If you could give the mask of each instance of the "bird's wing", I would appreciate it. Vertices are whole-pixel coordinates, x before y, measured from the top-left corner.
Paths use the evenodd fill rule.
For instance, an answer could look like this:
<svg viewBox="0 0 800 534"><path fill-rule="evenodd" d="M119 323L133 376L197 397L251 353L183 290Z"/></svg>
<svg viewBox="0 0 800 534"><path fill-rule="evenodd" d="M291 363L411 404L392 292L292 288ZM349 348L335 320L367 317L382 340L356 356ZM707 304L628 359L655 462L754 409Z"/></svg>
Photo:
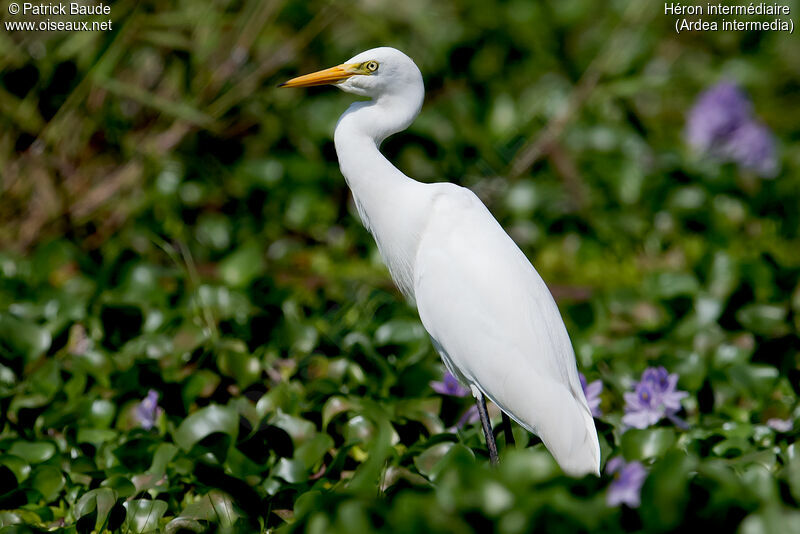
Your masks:
<svg viewBox="0 0 800 534"><path fill-rule="evenodd" d="M596 473L599 466L599 447L593 420L580 384L572 346L557 307L548 289L531 264L482 203L470 190L450 184L431 184L436 188L428 223L421 235L415 263L415 296L421 319L449 367L468 382L473 383L490 399L519 423L539 435L564 470L575 474Z"/></svg>

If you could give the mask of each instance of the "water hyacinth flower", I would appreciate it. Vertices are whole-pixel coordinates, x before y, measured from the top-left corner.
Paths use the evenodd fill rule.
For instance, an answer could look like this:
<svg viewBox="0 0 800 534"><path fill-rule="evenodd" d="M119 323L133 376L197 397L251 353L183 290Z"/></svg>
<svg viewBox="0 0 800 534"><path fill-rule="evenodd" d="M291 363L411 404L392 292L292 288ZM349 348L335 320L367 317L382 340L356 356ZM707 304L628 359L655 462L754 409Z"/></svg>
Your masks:
<svg viewBox="0 0 800 534"><path fill-rule="evenodd" d="M459 397L465 397L470 395L470 390L462 385L460 383L456 377L452 375L449 371L445 371L442 381L429 382L432 389L438 393L444 395ZM479 420L479 413L476 405L473 404L459 419L455 427L460 428L467 424L473 423Z"/></svg>
<svg viewBox="0 0 800 534"><path fill-rule="evenodd" d="M432 389L438 393L444 395L462 397L464 397L470 394L470 390L462 385L460 383L456 377L452 375L449 371L445 371L442 382L429 382Z"/></svg>
<svg viewBox="0 0 800 534"><path fill-rule="evenodd" d="M778 432L786 433L791 432L793 428L793 424L791 419L770 418L766 421L766 425L774 430Z"/></svg>
<svg viewBox="0 0 800 534"><path fill-rule="evenodd" d="M701 153L706 153L721 161L733 162L764 177L773 177L777 174L778 166L774 139L770 130L753 116L752 104L745 93L733 83L721 82L700 94L688 114L685 134L688 144Z"/></svg>
<svg viewBox="0 0 800 534"><path fill-rule="evenodd" d="M649 427L666 417L679 426L685 427L685 423L674 415L681 409L680 400L686 397L688 392L676 390L678 377L677 373L669 374L664 367L646 369L643 373L640 381L636 384L633 392L624 393L625 405L625 414L621 422L628 426L641 429Z"/></svg>
<svg viewBox="0 0 800 534"><path fill-rule="evenodd" d="M477 405L473 404L459 419L456 425L457 428L461 428L465 425L474 423L480 420L480 415L478 410Z"/></svg>
<svg viewBox="0 0 800 534"><path fill-rule="evenodd" d="M163 409L158 406L158 400L159 396L157 391L150 389L145 398L140 401L136 407L134 412L135 418L139 425L146 430L149 430L153 428L159 416L163 413Z"/></svg>
<svg viewBox="0 0 800 534"><path fill-rule="evenodd" d="M590 410L593 417L599 417L603 414L599 408L601 398L600 400L600 395L603 389L602 381L598 379L587 384L587 381L583 373L579 373L580 382Z"/></svg>
<svg viewBox="0 0 800 534"><path fill-rule="evenodd" d="M770 130L764 125L755 121L751 121L736 129L731 135L726 148L731 159L743 167L751 170L762 177L773 177L777 174L778 162L776 157L775 142Z"/></svg>
<svg viewBox="0 0 800 534"><path fill-rule="evenodd" d="M643 465L639 461L626 462L620 457L616 457L608 461L606 468L606 473L614 475L614 479L609 486L606 498L606 502L608 506L617 506L624 504L632 508L637 508L641 502L641 488L647 476L647 471Z"/></svg>
<svg viewBox="0 0 800 534"><path fill-rule="evenodd" d="M752 106L746 95L735 84L728 82L721 82L700 94L697 98L687 117L686 132L686 137L689 144L698 150L704 152L714 151L725 145L727 140L732 133L742 125L751 120Z"/></svg>

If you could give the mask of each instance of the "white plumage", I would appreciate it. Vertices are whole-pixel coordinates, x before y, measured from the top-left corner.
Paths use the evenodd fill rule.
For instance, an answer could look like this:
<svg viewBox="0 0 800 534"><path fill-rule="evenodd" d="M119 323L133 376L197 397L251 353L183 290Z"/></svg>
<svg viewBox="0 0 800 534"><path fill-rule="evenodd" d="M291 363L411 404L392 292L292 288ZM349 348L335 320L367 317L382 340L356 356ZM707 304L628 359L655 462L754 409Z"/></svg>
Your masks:
<svg viewBox="0 0 800 534"><path fill-rule="evenodd" d="M285 86L302 86L334 83L344 91L370 97L370 101L354 103L340 118L335 131L335 144L341 170L353 194L362 220L374 237L382 257L399 289L416 301L420 317L448 369L464 383L475 386L519 424L539 436L565 472L572 475L599 474L600 450L593 419L582 389L570 340L553 298L535 269L475 194L468 189L449 183L422 184L402 174L378 151L384 138L408 127L420 111L424 95L422 76L413 61L400 51L384 47L362 52L341 66L291 80Z"/></svg>

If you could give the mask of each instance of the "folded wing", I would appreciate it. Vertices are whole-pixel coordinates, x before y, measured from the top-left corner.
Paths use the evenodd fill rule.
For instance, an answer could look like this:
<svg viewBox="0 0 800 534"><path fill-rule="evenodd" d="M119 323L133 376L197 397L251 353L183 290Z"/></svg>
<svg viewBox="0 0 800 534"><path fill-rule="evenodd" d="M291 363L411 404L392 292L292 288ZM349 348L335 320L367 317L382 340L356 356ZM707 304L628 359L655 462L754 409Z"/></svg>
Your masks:
<svg viewBox="0 0 800 534"><path fill-rule="evenodd" d="M431 184L436 188L429 221L421 237L414 268L414 292L421 319L450 370L466 382L474 384L491 400L520 424L540 437L565 472L574 475L599 472L599 446L593 420L580 384L573 349L558 309L548 289L529 261L476 196L469 190L450 184Z"/></svg>

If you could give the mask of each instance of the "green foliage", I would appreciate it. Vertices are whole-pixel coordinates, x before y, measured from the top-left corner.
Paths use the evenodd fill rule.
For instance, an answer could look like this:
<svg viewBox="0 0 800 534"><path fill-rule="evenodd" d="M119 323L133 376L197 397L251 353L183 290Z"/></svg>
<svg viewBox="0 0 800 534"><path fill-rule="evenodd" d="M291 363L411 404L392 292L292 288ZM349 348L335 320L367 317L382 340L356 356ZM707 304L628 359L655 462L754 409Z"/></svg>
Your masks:
<svg viewBox="0 0 800 534"><path fill-rule="evenodd" d="M676 36L656 4L572 1L346 3L269 1L157 3L121 0L112 4L114 32L52 34L0 32L0 188L0 531L255 532L276 529L301 532L674 531L700 526L718 531L795 532L800 521L800 457L795 440L800 423L800 177L796 40L778 33L710 33ZM501 465L490 469L479 426L452 429L471 401L435 395L428 384L443 372L415 312L393 287L367 232L359 225L335 160L331 130L352 97L327 88L292 92L274 86L293 75L340 63L363 49L393 45L414 56L425 76L428 96L421 115L408 132L388 139L382 150L408 174L423 181L449 180L475 189L532 260L560 303L583 373L604 383L598 427L604 464L618 455L648 468L639 509L606 505L610 477L565 478L543 445L517 426L515 450L500 440ZM688 152L682 141L684 115L698 91L722 78L734 78L752 95L756 112L779 138L782 172L766 181ZM680 374L686 430L667 420L641 431L622 426L623 396L646 367L656 365ZM151 389L159 394L151 429L141 426L140 403Z"/></svg>

